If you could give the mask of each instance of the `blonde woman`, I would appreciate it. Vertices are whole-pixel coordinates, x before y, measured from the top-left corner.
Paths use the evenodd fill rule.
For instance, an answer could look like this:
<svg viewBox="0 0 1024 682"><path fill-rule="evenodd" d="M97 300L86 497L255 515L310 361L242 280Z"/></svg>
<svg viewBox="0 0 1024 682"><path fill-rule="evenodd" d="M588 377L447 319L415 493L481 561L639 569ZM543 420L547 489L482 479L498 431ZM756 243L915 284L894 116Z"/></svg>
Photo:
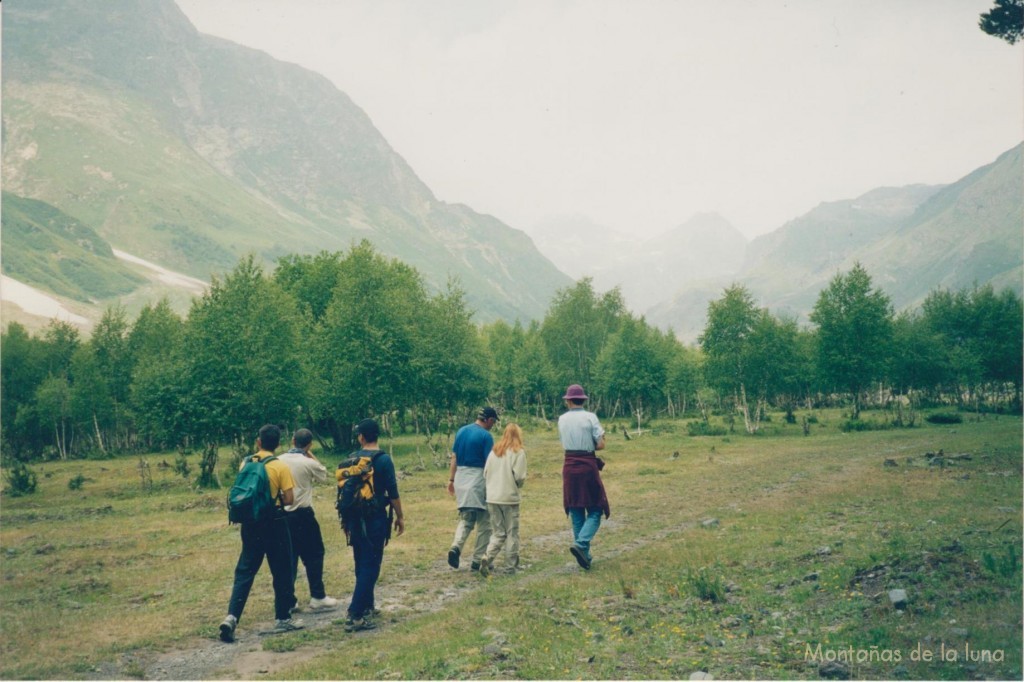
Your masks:
<svg viewBox="0 0 1024 682"><path fill-rule="evenodd" d="M519 565L519 532L520 490L524 485L527 474L527 460L521 428L516 423L509 423L505 428L503 436L488 455L484 468L484 475L489 516L491 520L492 535L480 567L480 574L487 577L495 559L504 546L506 557L506 568L513 572Z"/></svg>

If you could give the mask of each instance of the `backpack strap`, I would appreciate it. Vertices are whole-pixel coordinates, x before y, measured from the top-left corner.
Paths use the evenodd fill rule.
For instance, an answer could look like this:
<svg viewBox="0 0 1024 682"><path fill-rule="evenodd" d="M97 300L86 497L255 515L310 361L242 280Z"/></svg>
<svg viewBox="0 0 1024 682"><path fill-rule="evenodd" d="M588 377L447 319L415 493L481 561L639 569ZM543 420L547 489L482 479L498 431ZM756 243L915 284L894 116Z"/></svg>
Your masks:
<svg viewBox="0 0 1024 682"><path fill-rule="evenodd" d="M269 457L263 459L259 459L255 453L252 457L252 461L258 462L264 465L265 469L267 464L278 459L276 455L272 455ZM278 506L281 511L284 511L283 496L283 492L279 487L278 493L275 499L278 503ZM269 479L269 472L268 474L268 481Z"/></svg>

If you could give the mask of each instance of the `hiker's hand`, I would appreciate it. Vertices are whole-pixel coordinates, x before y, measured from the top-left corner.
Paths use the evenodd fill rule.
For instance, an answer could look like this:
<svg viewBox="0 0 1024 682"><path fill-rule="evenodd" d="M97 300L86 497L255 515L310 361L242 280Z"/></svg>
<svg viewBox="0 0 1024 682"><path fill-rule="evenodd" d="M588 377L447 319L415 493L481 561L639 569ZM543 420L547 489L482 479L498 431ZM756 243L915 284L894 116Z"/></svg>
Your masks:
<svg viewBox="0 0 1024 682"><path fill-rule="evenodd" d="M455 492L454 486L454 482L453 481L449 481L447 487L447 491L449 495L454 496Z"/></svg>
<svg viewBox="0 0 1024 682"><path fill-rule="evenodd" d="M401 536L404 532L405 525L404 522L404 517L396 517L394 521L394 528L396 532L396 537Z"/></svg>

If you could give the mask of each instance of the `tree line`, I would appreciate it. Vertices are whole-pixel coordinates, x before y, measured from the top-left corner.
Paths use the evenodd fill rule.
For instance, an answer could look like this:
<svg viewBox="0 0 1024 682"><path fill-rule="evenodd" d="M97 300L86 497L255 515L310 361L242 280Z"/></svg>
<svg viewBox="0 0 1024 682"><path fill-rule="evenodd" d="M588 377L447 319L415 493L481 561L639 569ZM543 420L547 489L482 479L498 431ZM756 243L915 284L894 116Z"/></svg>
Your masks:
<svg viewBox="0 0 1024 682"><path fill-rule="evenodd" d="M867 403L947 404L980 409L1021 410L1022 300L1012 291L995 292L991 286L931 293L920 309L898 314L860 265L836 276L820 294L806 328L757 306L747 288L734 284L708 306L707 324L696 346L688 346L627 311L619 290L596 293L589 278L558 291L542 321L476 325L457 282L433 294L418 271L400 261L386 259L365 241L344 252L285 256L269 274L250 256L211 286L182 319L165 300L144 308L132 322L122 307L109 307L87 340L70 324L53 321L38 336L11 322L0 339L0 427L4 454L22 461L235 444L244 447L262 423L312 428L325 447L343 451L352 444L351 425L364 416L377 416L391 432L450 433L484 403L547 420L558 414L561 392L571 382L585 385L597 413L643 425L654 417L691 415L706 424L712 412L741 416L747 432L756 433L768 410L846 404L854 420Z"/></svg>

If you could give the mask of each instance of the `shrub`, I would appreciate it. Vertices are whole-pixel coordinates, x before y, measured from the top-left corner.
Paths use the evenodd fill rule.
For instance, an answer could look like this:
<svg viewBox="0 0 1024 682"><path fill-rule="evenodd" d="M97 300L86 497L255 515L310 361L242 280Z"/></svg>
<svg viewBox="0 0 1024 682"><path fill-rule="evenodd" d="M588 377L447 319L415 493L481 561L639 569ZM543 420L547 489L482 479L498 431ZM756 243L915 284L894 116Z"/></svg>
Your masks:
<svg viewBox="0 0 1024 682"><path fill-rule="evenodd" d="M963 420L961 415L957 413L948 413L940 412L928 415L926 419L929 423L940 424L960 424Z"/></svg>
<svg viewBox="0 0 1024 682"><path fill-rule="evenodd" d="M841 432L855 432L868 431L887 430L891 428L891 424L868 421L864 421L857 419L849 419L840 425Z"/></svg>
<svg viewBox="0 0 1024 682"><path fill-rule="evenodd" d="M714 603L719 603L725 601L725 589L721 581L720 577L710 575L708 570L703 567L696 571L688 570L687 577L687 583L692 594L700 599Z"/></svg>
<svg viewBox="0 0 1024 682"><path fill-rule="evenodd" d="M80 490L83 486L86 480L85 475L79 474L71 478L68 482L68 486L69 490Z"/></svg>
<svg viewBox="0 0 1024 682"><path fill-rule="evenodd" d="M202 488L219 488L220 484L216 476L215 470L218 458L218 450L216 444L209 444L204 450L200 463L200 474L197 480L197 487Z"/></svg>
<svg viewBox="0 0 1024 682"><path fill-rule="evenodd" d="M986 551L982 555L982 562L987 570L997 576L1008 578L1012 578L1020 568L1021 564L1016 548L1013 544L1007 544L1003 554L998 555L994 555Z"/></svg>
<svg viewBox="0 0 1024 682"><path fill-rule="evenodd" d="M724 427L718 426L714 426L702 421L687 422L688 435L693 436L722 436L727 435L728 431Z"/></svg>
<svg viewBox="0 0 1024 682"><path fill-rule="evenodd" d="M8 486L7 493L13 497L16 497L35 493L37 488L37 476L26 464L19 462L11 468L7 470L6 475Z"/></svg>
<svg viewBox="0 0 1024 682"><path fill-rule="evenodd" d="M180 452L175 460L174 467L174 471L183 478L188 479L191 473L191 467L184 452Z"/></svg>

